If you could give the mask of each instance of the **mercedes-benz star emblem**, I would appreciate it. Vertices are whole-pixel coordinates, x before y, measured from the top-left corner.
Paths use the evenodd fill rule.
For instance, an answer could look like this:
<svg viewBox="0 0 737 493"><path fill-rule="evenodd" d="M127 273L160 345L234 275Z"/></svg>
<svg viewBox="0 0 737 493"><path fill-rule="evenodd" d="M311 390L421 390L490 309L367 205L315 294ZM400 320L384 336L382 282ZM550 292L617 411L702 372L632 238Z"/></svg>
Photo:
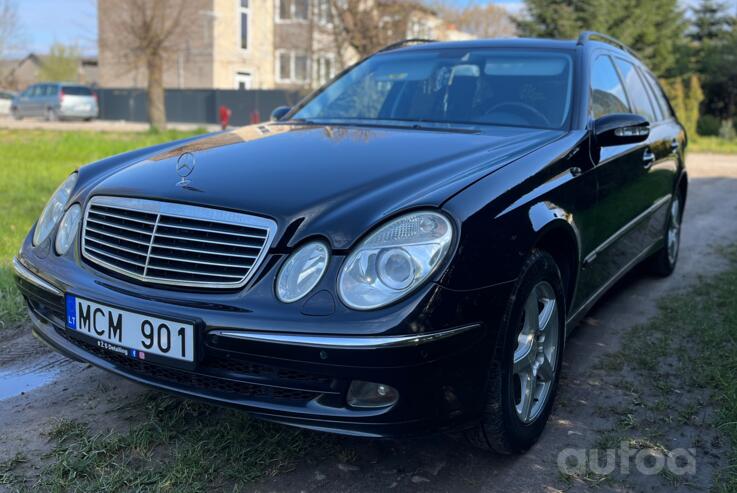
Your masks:
<svg viewBox="0 0 737 493"><path fill-rule="evenodd" d="M176 170L181 179L178 183L178 186L187 186L190 182L187 178L194 170L196 160L194 155L189 152L185 152L179 157L177 161Z"/></svg>

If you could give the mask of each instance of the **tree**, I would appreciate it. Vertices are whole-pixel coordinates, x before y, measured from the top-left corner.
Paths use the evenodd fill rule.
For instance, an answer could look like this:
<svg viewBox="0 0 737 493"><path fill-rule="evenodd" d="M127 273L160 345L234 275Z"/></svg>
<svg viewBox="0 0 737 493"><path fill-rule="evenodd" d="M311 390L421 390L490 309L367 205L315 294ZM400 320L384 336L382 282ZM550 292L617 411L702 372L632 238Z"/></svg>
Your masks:
<svg viewBox="0 0 737 493"><path fill-rule="evenodd" d="M735 18L730 14L726 4L712 0L702 0L693 10L692 28L689 34L691 41L690 66L702 77L705 96L705 100L702 109L705 113L717 116L721 119L732 119L737 113L737 37L734 32Z"/></svg>
<svg viewBox="0 0 737 493"><path fill-rule="evenodd" d="M521 35L540 37L575 38L583 30L594 30L616 37L638 52L652 70L659 75L672 75L678 62L676 55L679 46L683 44L686 25L685 14L678 4L678 0L621 0L614 2L608 0L526 0L528 15L517 21Z"/></svg>
<svg viewBox="0 0 737 493"><path fill-rule="evenodd" d="M146 67L149 121L153 129L162 130L166 128L166 116L164 92L164 74L165 64L175 57L185 44L187 26L191 24L196 15L196 3L188 0L100 0L97 8L102 12L108 4L114 4L116 14L114 18L104 15L100 16L100 32L106 31L105 36L100 36L101 44L104 40L110 44L109 49L117 54L123 62L132 68L142 66Z"/></svg>
<svg viewBox="0 0 737 493"><path fill-rule="evenodd" d="M714 0L701 0L697 6L691 9L693 17L692 24L692 28L689 37L698 44L717 41L723 39L725 35L730 32L734 24L734 18L729 15L727 4Z"/></svg>
<svg viewBox="0 0 737 493"><path fill-rule="evenodd" d="M407 38L407 28L413 9L418 9L418 5L410 1L398 0L330 0L331 6L335 20L332 24L333 35L335 44L341 50L348 48L354 50L359 59L363 58L392 43Z"/></svg>
<svg viewBox="0 0 737 493"><path fill-rule="evenodd" d="M486 4L480 4L472 2L462 7L452 5L446 2L431 3L433 9L447 22L460 30L481 38L512 37L516 32L516 27L511 17L504 8L490 3Z"/></svg>
<svg viewBox="0 0 737 493"><path fill-rule="evenodd" d="M15 1L11 0L0 0L0 59L4 59L8 54L8 52L17 48L21 41L22 35L22 31Z"/></svg>
<svg viewBox="0 0 737 493"><path fill-rule="evenodd" d="M696 64L697 69L703 78L704 91L706 96L703 108L705 113L715 115L723 119L733 119L737 114L737 33L733 31L726 35L718 42L713 41L706 43L701 51L702 55Z"/></svg>
<svg viewBox="0 0 737 493"><path fill-rule="evenodd" d="M48 56L42 60L41 71L42 78L47 81L68 81L77 80L80 55L80 50L75 46L69 46L59 43L54 43L51 47Z"/></svg>

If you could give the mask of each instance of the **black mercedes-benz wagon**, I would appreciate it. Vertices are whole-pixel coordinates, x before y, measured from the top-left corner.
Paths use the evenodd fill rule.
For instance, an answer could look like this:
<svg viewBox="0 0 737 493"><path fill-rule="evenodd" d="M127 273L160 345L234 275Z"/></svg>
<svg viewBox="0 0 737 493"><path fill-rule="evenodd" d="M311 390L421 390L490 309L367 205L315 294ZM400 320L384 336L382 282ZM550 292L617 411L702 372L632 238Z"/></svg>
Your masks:
<svg viewBox="0 0 737 493"><path fill-rule="evenodd" d="M14 259L17 283L28 304L36 335L61 353L141 383L186 396L239 407L261 418L312 429L369 437L412 435L433 430L464 431L473 443L502 452L523 452L537 440L552 409L567 334L608 287L643 260L659 275L669 275L678 260L680 221L688 190L684 162L686 136L658 82L636 55L617 41L597 33L584 33L577 41L527 40L400 43L361 61L295 107L276 109L271 122L138 150L80 167L58 187Z"/></svg>

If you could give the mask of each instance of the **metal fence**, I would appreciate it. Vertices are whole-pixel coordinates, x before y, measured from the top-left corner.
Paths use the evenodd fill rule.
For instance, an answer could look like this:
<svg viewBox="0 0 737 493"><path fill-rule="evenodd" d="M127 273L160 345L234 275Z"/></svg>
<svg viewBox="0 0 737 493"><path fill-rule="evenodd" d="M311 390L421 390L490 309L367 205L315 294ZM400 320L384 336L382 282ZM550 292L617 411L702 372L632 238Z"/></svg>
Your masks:
<svg viewBox="0 0 737 493"><path fill-rule="evenodd" d="M230 121L231 125L241 125L250 123L258 116L261 121L268 120L271 112L275 108L282 105L293 106L304 96L300 92L279 90L261 90L169 89L165 92L165 100L167 121L209 124L219 123L219 108L223 105L231 109L232 113ZM144 122L148 120L148 99L145 89L118 89L96 88L99 100L100 119L109 120L120 120Z"/></svg>

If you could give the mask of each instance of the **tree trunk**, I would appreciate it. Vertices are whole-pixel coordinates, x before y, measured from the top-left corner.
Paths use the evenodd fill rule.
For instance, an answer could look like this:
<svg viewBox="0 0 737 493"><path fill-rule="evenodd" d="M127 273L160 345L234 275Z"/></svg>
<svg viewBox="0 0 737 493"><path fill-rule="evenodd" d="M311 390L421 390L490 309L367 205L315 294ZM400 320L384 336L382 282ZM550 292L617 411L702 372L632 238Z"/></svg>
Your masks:
<svg viewBox="0 0 737 493"><path fill-rule="evenodd" d="M150 125L152 130L166 130L167 123L166 118L165 101L163 79L163 59L160 53L151 53L147 59L148 79L148 100L149 104L148 108Z"/></svg>

